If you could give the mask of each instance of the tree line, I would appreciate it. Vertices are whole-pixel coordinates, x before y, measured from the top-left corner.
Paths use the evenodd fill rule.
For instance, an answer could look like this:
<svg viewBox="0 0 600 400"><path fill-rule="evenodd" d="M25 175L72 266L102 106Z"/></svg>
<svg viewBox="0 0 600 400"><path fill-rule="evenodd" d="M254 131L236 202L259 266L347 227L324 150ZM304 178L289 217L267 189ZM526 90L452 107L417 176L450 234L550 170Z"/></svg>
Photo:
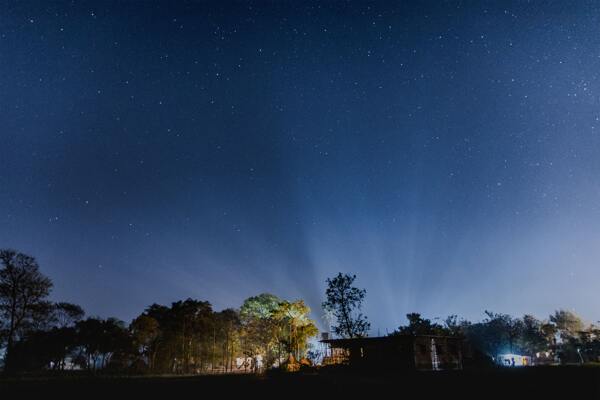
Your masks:
<svg viewBox="0 0 600 400"><path fill-rule="evenodd" d="M175 302L168 306L153 303L129 324L114 318L87 317L80 306L66 302L52 303L49 298L53 284L51 280L40 272L39 266L33 257L11 250L0 250L0 347L3 351L3 368L6 373L74 369L83 369L91 372L104 371L130 371L136 373L196 373L212 371L232 372L237 370L254 371L263 366L280 366L305 359L309 350L309 339L319 333L310 315L310 309L302 300L288 301L271 294L262 294L246 299L239 309L214 310L208 301L189 299Z"/></svg>
<svg viewBox="0 0 600 400"><path fill-rule="evenodd" d="M318 335L316 324L310 317L311 310L302 300L288 301L266 292L246 299L238 309L214 310L208 301L188 299L166 305L152 304L128 324L115 318L86 317L83 307L65 302L51 302L49 298L53 284L40 270L35 258L12 250L0 250L0 352L3 370L8 373L81 369L91 372L180 373L255 371L267 367L284 367L292 370L319 360L319 350L311 347L310 340ZM543 321L529 314L517 318L510 315L486 311L483 321L471 322L452 315L442 320L425 318L418 313L407 314L408 323L398 328L389 335L438 335L462 337L477 353L490 360L501 354L523 354L550 362L579 363L600 361L600 327L586 323L572 311L558 310ZM340 274L325 281L327 286L322 306L331 320L330 332L337 338L356 338L368 336L371 326L361 310L367 291L355 286L356 275Z"/></svg>
<svg viewBox="0 0 600 400"><path fill-rule="evenodd" d="M508 314L485 311L484 320L477 322L472 322L454 315L449 316L444 319L429 320L418 313L410 313L406 315L408 323L397 328L390 336L403 335L426 335L457 336L463 338L467 344L476 354L484 357L491 362L501 354L518 354L532 357L539 363L577 363L600 362L600 326L585 323L581 317L569 310L557 310L546 319L542 320L527 314L522 317L514 317ZM351 338L367 336L370 326L366 318L360 311L367 291L354 287L355 275L339 274L335 277L327 280L326 299L322 308L330 311L335 321L331 329L338 337Z"/></svg>
<svg viewBox="0 0 600 400"><path fill-rule="evenodd" d="M390 335L407 334L422 334L460 336L474 349L492 360L502 354L518 354L533 357L538 364L545 363L579 364L600 361L600 327L594 324L586 324L581 317L569 310L558 310L543 320L527 314L522 317L516 317L506 314L485 311L485 318L478 322L471 322L452 315L440 322L433 322L417 313L407 314L408 324L397 329Z"/></svg>

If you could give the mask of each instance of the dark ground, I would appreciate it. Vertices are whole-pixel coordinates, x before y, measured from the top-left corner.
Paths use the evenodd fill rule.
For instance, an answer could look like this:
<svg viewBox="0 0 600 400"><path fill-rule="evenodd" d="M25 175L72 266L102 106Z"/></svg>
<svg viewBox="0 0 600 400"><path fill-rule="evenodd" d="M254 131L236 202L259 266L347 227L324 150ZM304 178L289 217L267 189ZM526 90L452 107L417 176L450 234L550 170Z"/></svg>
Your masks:
<svg viewBox="0 0 600 400"><path fill-rule="evenodd" d="M283 399L291 397L316 398L339 398L361 394L363 399L412 398L503 398L507 399L528 398L554 398L561 397L567 399L582 398L591 399L600 398L600 367L533 367L517 369L493 369L474 371L418 372L387 372L336 370L321 370L317 373L272 374L265 376L233 375L177 377L88 377L84 376L54 377L4 378L0 380L0 399L34 395L39 399L57 396L87 398L91 395L114 396L136 399L148 396L198 398L242 398L274 398Z"/></svg>

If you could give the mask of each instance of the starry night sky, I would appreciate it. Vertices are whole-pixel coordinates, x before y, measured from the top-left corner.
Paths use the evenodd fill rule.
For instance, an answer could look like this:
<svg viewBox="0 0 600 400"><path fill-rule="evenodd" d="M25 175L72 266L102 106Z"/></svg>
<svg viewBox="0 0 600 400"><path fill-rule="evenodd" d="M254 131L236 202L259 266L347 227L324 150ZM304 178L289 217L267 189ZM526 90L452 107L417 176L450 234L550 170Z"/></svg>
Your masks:
<svg viewBox="0 0 600 400"><path fill-rule="evenodd" d="M600 320L597 284L600 278L600 9L594 1L523 2L231 2L1 2L0 10L0 245L32 254L55 283L53 298L82 304L89 314L130 319L154 302L165 304L188 297L210 300L216 309L239 306L245 297L266 291L288 298L305 298L319 319L325 278L340 271L358 274L357 284L368 290L365 308L374 332L398 327L407 312L419 311L431 318L455 313L478 320L485 309L519 315L528 312L543 318L558 307L573 309L589 321Z"/></svg>

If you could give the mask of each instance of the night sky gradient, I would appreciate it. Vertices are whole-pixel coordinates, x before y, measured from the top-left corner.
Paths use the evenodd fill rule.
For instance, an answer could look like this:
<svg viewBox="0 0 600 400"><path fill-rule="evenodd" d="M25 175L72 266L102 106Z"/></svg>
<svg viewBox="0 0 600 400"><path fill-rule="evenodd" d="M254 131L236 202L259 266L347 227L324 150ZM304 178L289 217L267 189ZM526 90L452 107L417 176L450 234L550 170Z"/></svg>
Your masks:
<svg viewBox="0 0 600 400"><path fill-rule="evenodd" d="M600 11L598 2L574 1L532 2L253 2L2 2L0 8L0 245L34 255L55 284L53 299L80 303L90 314L130 320L152 302L165 304L189 297L210 300L216 309L239 306L244 298L266 291L290 299L305 298L319 320L326 278L340 271L358 274L357 284L368 290L365 308L375 334L398 327L407 312L419 311L431 318L455 313L477 321L486 309L518 315L528 312L543 318L559 307L575 310L591 323L599 319L600 245Z"/></svg>

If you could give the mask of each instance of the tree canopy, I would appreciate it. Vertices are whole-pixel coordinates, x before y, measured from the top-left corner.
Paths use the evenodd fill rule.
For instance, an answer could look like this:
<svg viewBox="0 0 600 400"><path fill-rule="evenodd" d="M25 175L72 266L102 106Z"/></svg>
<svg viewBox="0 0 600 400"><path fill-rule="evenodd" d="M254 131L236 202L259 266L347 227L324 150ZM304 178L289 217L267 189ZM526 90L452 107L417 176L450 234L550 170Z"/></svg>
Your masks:
<svg viewBox="0 0 600 400"><path fill-rule="evenodd" d="M360 311L366 294L366 290L357 288L353 284L357 276L339 273L333 278L326 279L327 286L326 291L326 301L321 304L325 311L332 313L336 320L336 324L332 328L334 333L343 338L351 338L367 336L370 328L370 324L367 319Z"/></svg>

